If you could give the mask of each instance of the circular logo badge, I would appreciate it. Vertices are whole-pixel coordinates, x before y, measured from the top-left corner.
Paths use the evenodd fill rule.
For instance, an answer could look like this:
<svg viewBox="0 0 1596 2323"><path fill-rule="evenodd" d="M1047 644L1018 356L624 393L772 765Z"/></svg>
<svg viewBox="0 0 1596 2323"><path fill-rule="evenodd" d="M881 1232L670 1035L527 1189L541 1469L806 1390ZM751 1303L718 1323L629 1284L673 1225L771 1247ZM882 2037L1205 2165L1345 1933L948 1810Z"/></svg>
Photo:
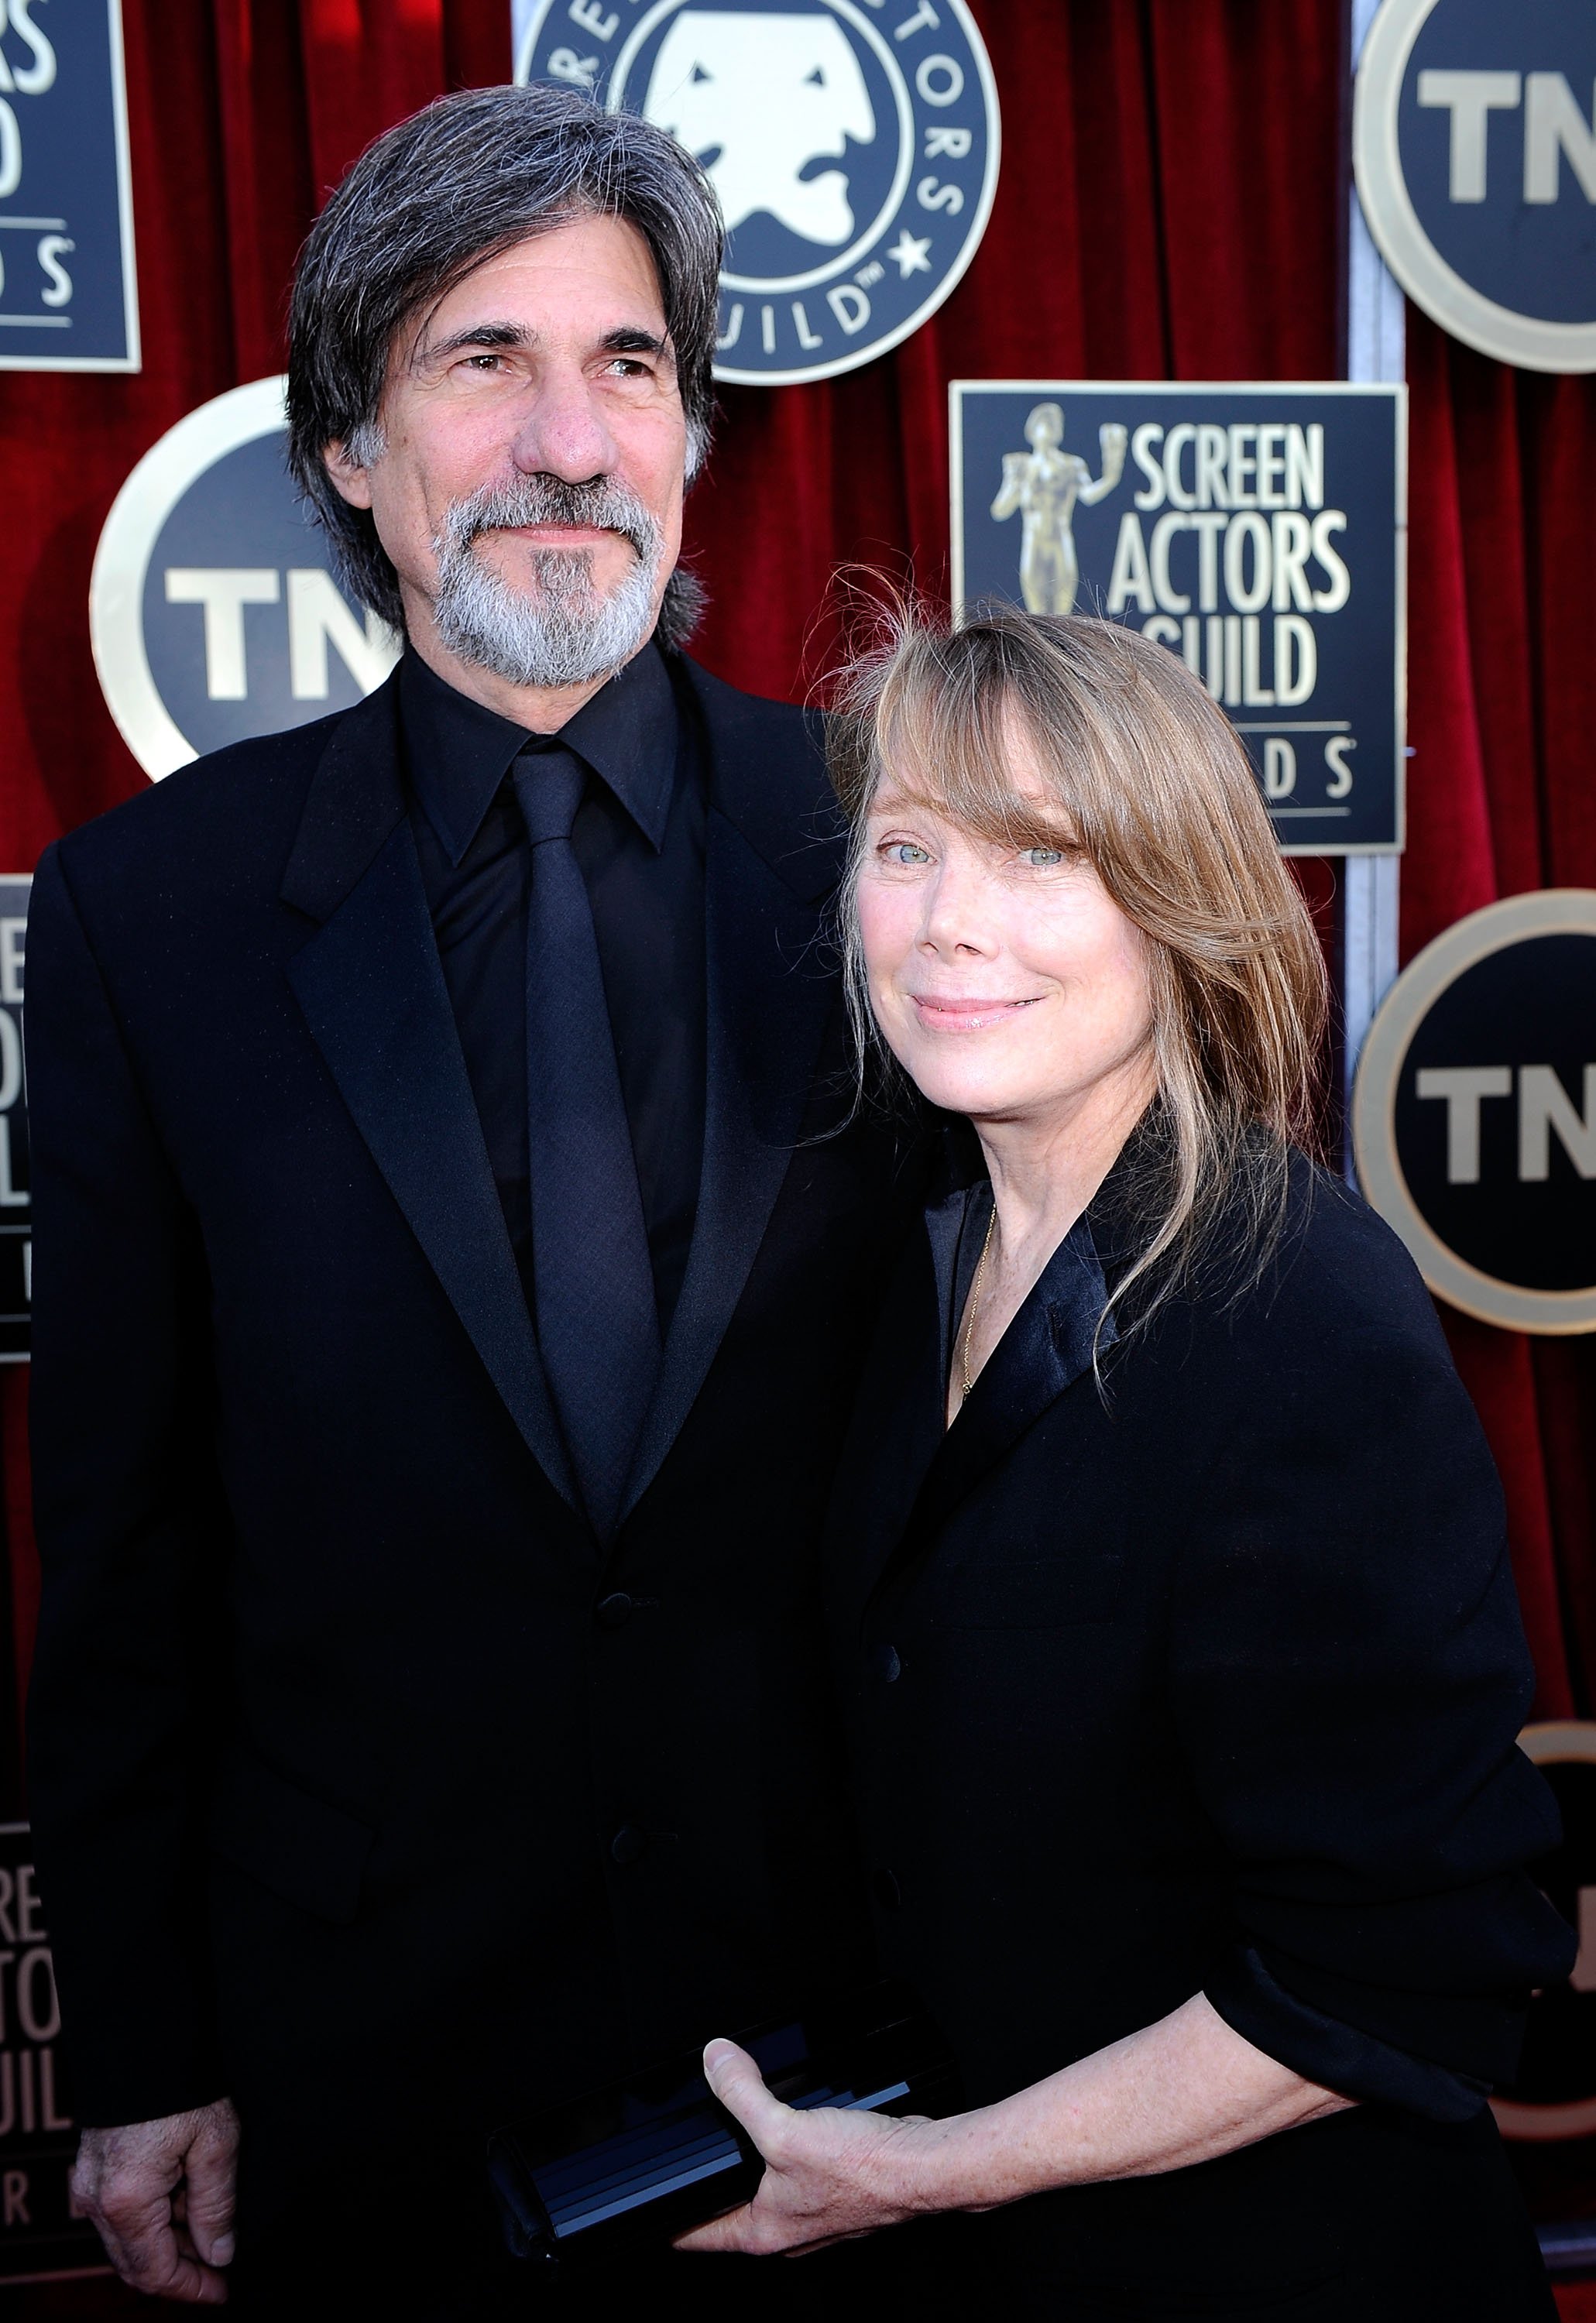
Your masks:
<svg viewBox="0 0 1596 2323"><path fill-rule="evenodd" d="M230 390L185 417L146 454L127 479L109 512L96 551L90 588L90 628L96 664L107 704L128 746L151 780L229 742L298 725L353 704L381 681L398 658L399 642L375 614L351 605L332 574L326 537L305 510L285 465L284 380L275 376Z"/></svg>
<svg viewBox="0 0 1596 2323"><path fill-rule="evenodd" d="M729 234L720 291L716 377L735 383L792 384L853 370L903 341L947 298L974 256L990 214L999 161L999 114L989 60L963 0L540 0L518 47L516 78L581 87L663 127L697 157L717 192Z"/></svg>
<svg viewBox="0 0 1596 2323"><path fill-rule="evenodd" d="M1561 1845L1532 1868L1536 1882L1579 1933L1580 1951L1569 1979L1536 1992L1531 2002L1519 2069L1514 2083L1493 2097L1492 2108L1505 2137L1541 2142L1589 2136L1596 2132L1596 1724L1569 1720L1530 1726L1519 1736L1520 1746L1539 1768L1555 1794L1564 1826Z"/></svg>
<svg viewBox="0 0 1596 2323"><path fill-rule="evenodd" d="M1455 1307L1502 1327L1546 1334L1596 1330L1596 890L1546 890L1491 905L1451 927L1405 969L1374 1020L1359 1065L1353 1099L1354 1149L1367 1198L1402 1237L1431 1289Z"/></svg>
<svg viewBox="0 0 1596 2323"><path fill-rule="evenodd" d="M1583 0L1385 0L1365 41L1358 73L1353 123L1355 181L1371 234L1401 287L1448 332L1503 363L1558 372L1596 369L1596 12Z"/></svg>

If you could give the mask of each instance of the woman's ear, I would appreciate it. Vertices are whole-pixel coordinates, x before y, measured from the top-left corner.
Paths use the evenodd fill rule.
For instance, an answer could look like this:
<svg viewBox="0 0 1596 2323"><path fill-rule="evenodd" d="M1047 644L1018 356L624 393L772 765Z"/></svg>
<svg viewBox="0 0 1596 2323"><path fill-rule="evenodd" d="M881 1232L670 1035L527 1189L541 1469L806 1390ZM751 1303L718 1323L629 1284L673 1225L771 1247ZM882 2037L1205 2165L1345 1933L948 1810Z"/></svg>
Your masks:
<svg viewBox="0 0 1596 2323"><path fill-rule="evenodd" d="M337 492L352 506L370 510L373 502L369 470L351 458L347 446L342 442L335 441L323 445L322 454L324 464Z"/></svg>

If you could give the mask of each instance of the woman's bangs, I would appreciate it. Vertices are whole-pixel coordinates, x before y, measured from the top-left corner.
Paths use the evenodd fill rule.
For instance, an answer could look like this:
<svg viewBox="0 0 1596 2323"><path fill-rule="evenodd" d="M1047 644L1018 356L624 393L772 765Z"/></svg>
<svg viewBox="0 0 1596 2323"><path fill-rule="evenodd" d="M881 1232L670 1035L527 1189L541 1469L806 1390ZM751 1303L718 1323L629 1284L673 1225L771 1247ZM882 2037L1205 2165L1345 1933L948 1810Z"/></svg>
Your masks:
<svg viewBox="0 0 1596 2323"><path fill-rule="evenodd" d="M1047 748L1036 735L1034 722L1007 688L954 680L954 673L939 667L933 681L924 671L906 672L883 700L876 732L875 791L889 788L905 805L926 811L994 848L1018 849L1038 847L1075 853L1082 847L1080 820L1071 795L1078 788L1060 764L1058 748ZM1042 770L1050 795L1041 799L1021 788L1014 778L1013 745L1016 726L1029 737L1033 762Z"/></svg>

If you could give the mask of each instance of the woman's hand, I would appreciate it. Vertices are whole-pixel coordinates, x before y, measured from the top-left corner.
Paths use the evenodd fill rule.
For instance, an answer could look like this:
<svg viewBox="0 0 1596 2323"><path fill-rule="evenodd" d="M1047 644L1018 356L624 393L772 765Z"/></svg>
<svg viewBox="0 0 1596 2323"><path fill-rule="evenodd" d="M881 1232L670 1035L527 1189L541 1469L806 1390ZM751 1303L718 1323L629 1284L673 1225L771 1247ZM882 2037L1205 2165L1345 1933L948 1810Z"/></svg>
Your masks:
<svg viewBox="0 0 1596 2323"><path fill-rule="evenodd" d="M1181 2169L1344 2108L1354 2100L1307 2080L1237 2034L1199 1992L1166 2017L997 2103L940 2121L891 2117L836 2107L789 2108L768 2092L752 2059L729 2041L712 2042L705 2051L705 2073L717 2097L748 2131L767 2164L753 2201L683 2238L676 2247L691 2251L802 2252L940 2209L986 2210L1051 2188Z"/></svg>
<svg viewBox="0 0 1596 2323"><path fill-rule="evenodd" d="M791 2108L770 2094L753 2059L729 2040L716 2040L704 2051L705 2073L713 2093L748 2132L766 2162L765 2176L751 2201L683 2237L675 2246L683 2251L765 2254L802 2253L895 2224L932 2205L913 2197L930 2147L938 2142L942 2126L920 2117L894 2117L836 2107Z"/></svg>

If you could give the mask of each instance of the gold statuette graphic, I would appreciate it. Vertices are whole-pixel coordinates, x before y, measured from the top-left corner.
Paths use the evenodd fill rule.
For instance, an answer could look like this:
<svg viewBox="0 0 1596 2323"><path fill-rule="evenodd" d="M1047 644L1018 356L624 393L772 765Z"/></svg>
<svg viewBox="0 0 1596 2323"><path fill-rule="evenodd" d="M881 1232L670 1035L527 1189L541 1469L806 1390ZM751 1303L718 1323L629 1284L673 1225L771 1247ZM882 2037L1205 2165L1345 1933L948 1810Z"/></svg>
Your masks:
<svg viewBox="0 0 1596 2323"><path fill-rule="evenodd" d="M1036 404L1028 416L1024 430L1031 451L1004 455L1002 486L991 507L994 519L1003 520L1019 510L1022 516L1021 585L1025 606L1032 614L1068 615L1073 608L1080 576L1071 523L1077 501L1089 506L1109 494L1121 481L1128 438L1126 427L1110 422L1098 430L1103 473L1093 482L1084 459L1063 450L1064 416L1060 404L1050 401Z"/></svg>

